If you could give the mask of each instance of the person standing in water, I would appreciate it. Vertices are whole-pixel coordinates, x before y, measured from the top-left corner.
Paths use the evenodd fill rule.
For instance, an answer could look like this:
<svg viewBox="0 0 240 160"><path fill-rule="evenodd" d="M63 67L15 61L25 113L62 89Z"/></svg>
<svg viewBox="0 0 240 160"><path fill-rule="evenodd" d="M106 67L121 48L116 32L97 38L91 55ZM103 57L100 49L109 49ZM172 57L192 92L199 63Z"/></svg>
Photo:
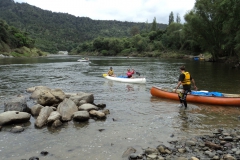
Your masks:
<svg viewBox="0 0 240 160"><path fill-rule="evenodd" d="M177 92L177 90L181 84L183 88L183 91L179 93L178 98L179 96L180 103L179 107L185 106L185 110L187 107L187 100L186 100L188 92L191 92L191 83L192 81L195 90L197 90L197 87L196 87L194 79L191 77L190 73L185 71L185 66L181 66L180 69L181 74L180 75L179 77L177 86L175 92Z"/></svg>

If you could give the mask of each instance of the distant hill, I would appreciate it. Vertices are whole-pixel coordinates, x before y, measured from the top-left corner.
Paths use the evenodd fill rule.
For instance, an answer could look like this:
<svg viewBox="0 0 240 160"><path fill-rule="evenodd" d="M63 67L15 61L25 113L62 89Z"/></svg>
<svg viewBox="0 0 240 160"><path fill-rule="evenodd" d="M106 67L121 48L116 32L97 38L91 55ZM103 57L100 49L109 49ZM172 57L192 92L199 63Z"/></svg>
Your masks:
<svg viewBox="0 0 240 160"><path fill-rule="evenodd" d="M12 0L0 0L0 17L4 20L10 25L14 26L24 32L28 33L31 38L35 40L35 46L40 49L51 53L55 53L60 50L64 50L69 51L73 48L75 48L79 43L92 40L98 36L109 37L129 37L131 28L137 26L140 31L145 31L151 29L151 24L143 23L125 22L119 21L93 20L87 17L78 17L65 13L58 13L40 9L40 8L30 5L26 3L16 3ZM164 29L168 26L165 24L156 24L160 29Z"/></svg>

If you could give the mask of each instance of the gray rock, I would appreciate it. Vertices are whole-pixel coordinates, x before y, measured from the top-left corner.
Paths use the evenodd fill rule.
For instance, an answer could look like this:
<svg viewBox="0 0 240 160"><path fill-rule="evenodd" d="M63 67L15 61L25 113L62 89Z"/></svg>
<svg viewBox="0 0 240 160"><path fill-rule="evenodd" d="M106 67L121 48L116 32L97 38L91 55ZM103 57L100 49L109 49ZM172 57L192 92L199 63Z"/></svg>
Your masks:
<svg viewBox="0 0 240 160"><path fill-rule="evenodd" d="M59 120L57 120L53 122L52 127L56 127L54 128L61 126L62 124L63 123Z"/></svg>
<svg viewBox="0 0 240 160"><path fill-rule="evenodd" d="M92 110L88 113L92 116L94 116L98 118L106 118L106 116L103 112L94 110Z"/></svg>
<svg viewBox="0 0 240 160"><path fill-rule="evenodd" d="M80 106L79 107L80 112L81 110L88 111L94 110L98 110L98 106L97 108L95 105L89 103L85 104L84 104Z"/></svg>
<svg viewBox="0 0 240 160"><path fill-rule="evenodd" d="M55 106L59 104L61 102L62 102L65 97L66 97L64 92L60 89L55 89L51 90L50 88L43 86L37 86L39 87L35 87L35 89L31 96L31 98L37 100L37 103L42 105L44 106L48 105L49 106Z"/></svg>
<svg viewBox="0 0 240 160"><path fill-rule="evenodd" d="M89 119L90 117L89 113L86 111L78 111L74 113L73 118L74 120L79 121L85 121Z"/></svg>
<svg viewBox="0 0 240 160"><path fill-rule="evenodd" d="M31 114L34 116L38 116L41 110L44 106L40 105L41 104L37 104L31 107Z"/></svg>
<svg viewBox="0 0 240 160"><path fill-rule="evenodd" d="M51 112L53 112L52 108L51 108L47 106L43 108L42 108L40 112L38 117L37 118L35 122L35 126L39 128L43 127L47 122L48 117L50 116Z"/></svg>
<svg viewBox="0 0 240 160"><path fill-rule="evenodd" d="M25 112L11 111L6 111L8 112L4 112L0 114L0 126L5 124L16 123L25 122L29 121L31 116L30 114Z"/></svg>
<svg viewBox="0 0 240 160"><path fill-rule="evenodd" d="M72 95L68 98L70 99L78 106L82 105L86 103L93 103L94 99L94 97L92 93L88 93L81 92L77 93L77 95Z"/></svg>
<svg viewBox="0 0 240 160"><path fill-rule="evenodd" d="M123 153L122 158L128 157L129 155L136 152L136 151L137 150L132 147L128 147L130 148L126 148L128 149Z"/></svg>
<svg viewBox="0 0 240 160"><path fill-rule="evenodd" d="M14 111L25 112L29 113L31 112L29 107L27 106L27 102L25 97L21 95L17 97L12 99L13 100L7 101L9 102L4 103L4 112L9 111Z"/></svg>
<svg viewBox="0 0 240 160"><path fill-rule="evenodd" d="M77 112L78 110L78 109L75 103L71 100L66 98L65 100L58 105L57 110L61 115L62 116L61 120L64 121L70 121L72 119L74 112Z"/></svg>
<svg viewBox="0 0 240 160"><path fill-rule="evenodd" d="M14 127L9 131L13 133L18 133L24 131L24 128L21 126L16 126Z"/></svg>
<svg viewBox="0 0 240 160"><path fill-rule="evenodd" d="M61 118L61 114L59 112L55 111L51 112L51 113L48 118L47 121L47 123L53 123L55 121L60 119Z"/></svg>

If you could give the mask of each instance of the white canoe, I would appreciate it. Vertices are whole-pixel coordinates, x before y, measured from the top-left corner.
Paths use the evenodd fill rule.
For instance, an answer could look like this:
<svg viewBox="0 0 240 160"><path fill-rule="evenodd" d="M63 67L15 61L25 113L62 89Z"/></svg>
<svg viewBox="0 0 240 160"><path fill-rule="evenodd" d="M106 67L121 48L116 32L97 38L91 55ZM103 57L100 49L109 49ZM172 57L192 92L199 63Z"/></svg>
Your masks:
<svg viewBox="0 0 240 160"><path fill-rule="evenodd" d="M80 59L76 61L81 62L85 62L90 63L90 61L85 59Z"/></svg>
<svg viewBox="0 0 240 160"><path fill-rule="evenodd" d="M121 82L132 83L136 83L145 84L146 82L146 78L130 78L116 77L108 76L107 74L103 74L103 77L110 80Z"/></svg>

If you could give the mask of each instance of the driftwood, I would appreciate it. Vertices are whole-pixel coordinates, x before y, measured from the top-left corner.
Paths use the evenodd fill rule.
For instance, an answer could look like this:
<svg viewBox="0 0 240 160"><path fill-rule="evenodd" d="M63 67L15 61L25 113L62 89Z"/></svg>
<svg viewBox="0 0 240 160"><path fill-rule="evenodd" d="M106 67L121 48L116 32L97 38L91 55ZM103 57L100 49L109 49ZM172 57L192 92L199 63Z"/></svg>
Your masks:
<svg viewBox="0 0 240 160"><path fill-rule="evenodd" d="M205 146L209 146L208 147L213 149L216 150L221 150L222 148L222 146L216 144L208 141L206 141L205 144Z"/></svg>

